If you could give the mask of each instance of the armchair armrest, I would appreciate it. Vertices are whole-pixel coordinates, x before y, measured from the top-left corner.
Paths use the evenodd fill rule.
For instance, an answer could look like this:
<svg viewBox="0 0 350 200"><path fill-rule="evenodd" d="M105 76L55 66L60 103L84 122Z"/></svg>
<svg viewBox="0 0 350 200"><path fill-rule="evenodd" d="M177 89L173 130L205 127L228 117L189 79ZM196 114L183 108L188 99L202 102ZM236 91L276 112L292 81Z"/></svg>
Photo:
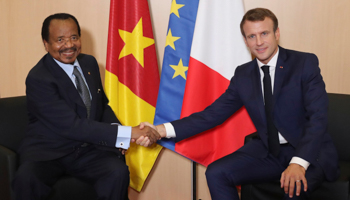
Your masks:
<svg viewBox="0 0 350 200"><path fill-rule="evenodd" d="M11 199L11 183L14 177L17 167L17 157L16 153L9 149L1 145L0 146L0 196L5 199Z"/></svg>

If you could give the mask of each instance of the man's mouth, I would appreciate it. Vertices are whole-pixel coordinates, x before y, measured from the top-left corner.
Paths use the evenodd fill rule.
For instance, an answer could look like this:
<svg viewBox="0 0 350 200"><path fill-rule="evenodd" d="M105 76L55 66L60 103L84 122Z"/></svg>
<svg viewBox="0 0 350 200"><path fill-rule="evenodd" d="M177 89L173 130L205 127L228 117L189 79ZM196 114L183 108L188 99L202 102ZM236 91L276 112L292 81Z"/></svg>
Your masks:
<svg viewBox="0 0 350 200"><path fill-rule="evenodd" d="M73 52L63 52L62 54L65 56L69 57L74 55L75 51L71 51Z"/></svg>
<svg viewBox="0 0 350 200"><path fill-rule="evenodd" d="M266 47L264 48L259 48L255 50L260 54L260 53L264 53L265 52L267 48Z"/></svg>
<svg viewBox="0 0 350 200"><path fill-rule="evenodd" d="M65 49L60 51L60 53L64 55L65 56L69 56L67 57L72 56L76 53L76 48L71 48L69 49Z"/></svg>

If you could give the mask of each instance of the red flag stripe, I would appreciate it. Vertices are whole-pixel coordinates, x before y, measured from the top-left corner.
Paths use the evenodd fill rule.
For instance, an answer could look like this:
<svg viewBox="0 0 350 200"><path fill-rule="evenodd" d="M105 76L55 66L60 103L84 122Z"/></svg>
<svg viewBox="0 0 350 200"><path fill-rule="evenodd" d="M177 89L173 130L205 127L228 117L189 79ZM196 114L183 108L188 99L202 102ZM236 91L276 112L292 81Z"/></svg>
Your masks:
<svg viewBox="0 0 350 200"><path fill-rule="evenodd" d="M255 132L255 128L245 108L242 108L222 124L210 130L180 142L176 143L175 150L185 156L193 160L206 166L210 164L211 162L229 154L241 147L244 141L244 136L249 134ZM225 91L229 84L229 80L199 61L191 57L190 60L191 71L189 71L184 98L184 102L186 102L183 106L181 117L187 116L194 112L197 112L202 110L216 99ZM229 140L230 145L222 145L228 143ZM210 98L208 98L208 94L210 94ZM200 154L194 152L201 152Z"/></svg>
<svg viewBox="0 0 350 200"><path fill-rule="evenodd" d="M189 65L191 68L187 75L187 79L184 97L183 101L187 104L183 104L181 118L189 115L195 112L201 111L216 100L221 94L225 91L229 84L229 80L228 80L220 74L207 66L201 62L191 57L190 58ZM206 98L199 98L204 97ZM200 101L197 100L200 99Z"/></svg>

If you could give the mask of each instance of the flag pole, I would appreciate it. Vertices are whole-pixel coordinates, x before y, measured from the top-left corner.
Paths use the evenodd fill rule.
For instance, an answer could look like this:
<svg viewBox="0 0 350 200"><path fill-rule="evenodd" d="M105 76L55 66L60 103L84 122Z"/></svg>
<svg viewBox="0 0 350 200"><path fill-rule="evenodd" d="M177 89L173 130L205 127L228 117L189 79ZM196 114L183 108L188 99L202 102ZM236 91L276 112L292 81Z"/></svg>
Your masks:
<svg viewBox="0 0 350 200"><path fill-rule="evenodd" d="M197 189L196 178L197 172L196 168L197 164L196 162L192 161L192 200L196 200L197 199L196 195Z"/></svg>

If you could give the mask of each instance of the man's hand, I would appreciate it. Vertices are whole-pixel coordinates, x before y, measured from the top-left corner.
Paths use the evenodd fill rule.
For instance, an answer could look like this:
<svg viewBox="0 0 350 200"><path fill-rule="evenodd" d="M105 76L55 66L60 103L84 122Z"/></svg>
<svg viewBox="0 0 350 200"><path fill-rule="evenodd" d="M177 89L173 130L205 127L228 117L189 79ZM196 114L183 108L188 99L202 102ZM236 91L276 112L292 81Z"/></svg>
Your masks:
<svg viewBox="0 0 350 200"><path fill-rule="evenodd" d="M143 122L141 123L140 124L140 129L143 129L145 127L150 127L157 131L160 135L161 137L165 137L166 136L166 132L165 128L163 124L155 126L154 125L147 122ZM142 145L147 144L147 143L149 139L146 137L141 137L136 140L136 142L137 144ZM160 137L159 139L161 139ZM135 142L134 140L133 142Z"/></svg>
<svg viewBox="0 0 350 200"><path fill-rule="evenodd" d="M158 130L156 131L160 134L161 138L166 137L166 130L164 125L162 124L155 126L147 122L144 122L140 123L140 129L144 129L142 128L147 126L152 128L156 130Z"/></svg>
<svg viewBox="0 0 350 200"><path fill-rule="evenodd" d="M153 126L155 125L148 123L150 122L141 122L140 125L140 129L142 129L147 126L154 129L154 130L158 131L156 126Z"/></svg>
<svg viewBox="0 0 350 200"><path fill-rule="evenodd" d="M152 145L154 143L159 139L161 138L158 132L154 129L148 126L144 127L141 130L140 126L132 127L131 140L133 142L137 140L141 139L141 142L137 143L143 146L148 147Z"/></svg>
<svg viewBox="0 0 350 200"><path fill-rule="evenodd" d="M305 193L307 190L307 181L305 177L305 168L300 165L292 163L292 164L289 165L286 170L282 173L280 181L281 185L281 188L284 188L285 193L288 194L289 192L289 197L292 198L293 196L295 185L296 187L296 196L298 196L300 195L301 187L301 182L303 183Z"/></svg>

